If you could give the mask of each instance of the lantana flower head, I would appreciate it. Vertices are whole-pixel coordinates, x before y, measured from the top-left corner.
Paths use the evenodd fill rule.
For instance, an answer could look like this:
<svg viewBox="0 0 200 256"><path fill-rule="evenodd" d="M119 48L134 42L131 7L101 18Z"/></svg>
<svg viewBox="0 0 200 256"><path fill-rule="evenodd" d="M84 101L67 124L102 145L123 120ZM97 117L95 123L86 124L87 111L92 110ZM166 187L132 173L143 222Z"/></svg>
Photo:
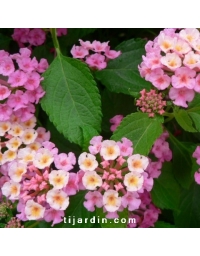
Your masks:
<svg viewBox="0 0 200 256"><path fill-rule="evenodd" d="M35 117L25 122L21 122L16 118L13 116L11 121L0 122L0 136L4 137L3 141L0 138L0 181L1 191L0 196L4 196L9 200L18 202L17 207L19 214L17 214L18 219L23 221L30 220L40 220L53 221L53 225L62 221L63 214L69 204L69 196L75 194L78 190L78 179L76 173L69 173L69 171L73 169L76 162L76 158L73 152L59 154L58 150L50 140L50 133L41 127L35 128ZM63 169L59 169L58 167L63 167ZM17 123L13 120L18 120Z"/></svg>
<svg viewBox="0 0 200 256"><path fill-rule="evenodd" d="M107 44L110 42L105 42L101 43L100 41L95 40L92 42L88 41L84 41L80 39L79 40L81 46L79 46L73 45L72 50L71 48L71 53L73 57L81 60L85 62L91 69L98 70L106 69L107 63L110 59L114 59L118 57L121 53L121 51L110 50L110 46Z"/></svg>
<svg viewBox="0 0 200 256"><path fill-rule="evenodd" d="M24 122L30 119L34 116L35 111L35 107L32 103L38 103L45 93L40 84L43 79L41 75L48 67L48 63L46 59L42 59L39 63L36 58L31 58L31 51L27 48L20 48L19 53L14 54L10 55L9 53L4 51L0 51L1 58L0 65L0 73L1 77L0 82L0 101L4 101L0 105L0 121L10 121L12 114L18 117L20 121Z"/></svg>
<svg viewBox="0 0 200 256"><path fill-rule="evenodd" d="M84 206L90 211L94 211L95 207L103 208L108 218L112 218L118 216L117 212L122 210L127 207L133 209L139 207L140 201L139 196L147 187L145 181L147 185L149 178L152 185L152 179L146 171L149 162L148 158L139 154L133 154L133 145L131 141L126 138L122 138L122 141L104 140L99 136L95 136L90 140L91 146L89 146L90 152L94 152L95 156L86 152L82 153L78 161L80 170L78 174L80 178L79 186L84 188L89 191L85 196L86 201L84 202ZM92 167L91 171L82 164L86 159L90 160L88 165ZM94 150L95 143L98 145L98 150ZM85 159L82 159L83 155Z"/></svg>
<svg viewBox="0 0 200 256"><path fill-rule="evenodd" d="M157 93L156 90L150 90L150 92L148 92L144 89L140 92L141 96L136 102L136 105L139 107L142 112L148 113L149 118L150 117L154 117L156 113L161 115L165 112L164 109L165 105L166 107L166 102L163 98L161 93Z"/></svg>
<svg viewBox="0 0 200 256"><path fill-rule="evenodd" d="M200 93L199 86L199 82L198 77L200 73L200 34L198 30L194 28L187 28L185 29L172 29L174 30L165 29L152 41L148 42L145 47L146 55L142 57L143 59L142 63L138 66L140 74L143 77L159 90L161 90L172 100L175 105L185 108L189 107L187 103L192 101L196 93Z"/></svg>

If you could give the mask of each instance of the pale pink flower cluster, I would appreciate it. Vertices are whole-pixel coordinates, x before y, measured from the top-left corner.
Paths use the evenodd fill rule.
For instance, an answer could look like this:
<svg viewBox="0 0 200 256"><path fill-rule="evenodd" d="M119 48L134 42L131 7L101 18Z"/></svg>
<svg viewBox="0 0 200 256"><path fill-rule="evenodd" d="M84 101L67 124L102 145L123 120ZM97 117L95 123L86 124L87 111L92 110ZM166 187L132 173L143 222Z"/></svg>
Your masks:
<svg viewBox="0 0 200 256"><path fill-rule="evenodd" d="M150 92L147 92L144 88L141 92L140 90L141 97L136 101L136 106L139 106L141 111L147 113L149 117L154 117L155 115L155 113L157 113L161 115L165 112L164 109L164 108L166 105L166 101L164 101L161 93L157 93L156 90L150 90Z"/></svg>
<svg viewBox="0 0 200 256"><path fill-rule="evenodd" d="M128 228L145 228L154 227L155 222L157 222L159 215L161 212L161 210L155 206L152 202L150 193L148 191L144 191L144 193L140 195L141 203L138 209L131 213L129 213L129 218L133 218L137 221L135 223L130 221L128 225Z"/></svg>
<svg viewBox="0 0 200 256"><path fill-rule="evenodd" d="M195 158L196 158L196 163L200 166L200 146L197 146L192 156ZM194 178L196 183L200 185L200 168L194 173Z"/></svg>
<svg viewBox="0 0 200 256"><path fill-rule="evenodd" d="M53 143L49 141L50 137L50 133L46 131L43 127L34 128L36 124L36 118L34 117L25 122L21 122L14 116L11 121L0 122L0 186L2 195L13 202L18 200L17 210L21 213L16 215L21 221L32 220L41 220L43 219L48 222L53 221L53 225L62 221L62 217L64 216L64 210L69 206L69 195L75 195L78 189L76 174L68 172L74 167L76 160L74 153L71 152L67 154L63 153L59 154L57 149Z"/></svg>
<svg viewBox="0 0 200 256"><path fill-rule="evenodd" d="M73 57L81 60L85 62L92 69L96 70L100 70L105 69L109 60L117 58L121 53L121 51L119 51L111 50L109 45L107 44L110 42L104 42L102 43L99 41L94 40L92 43L89 41L84 41L80 39L79 42L80 42L80 46L73 45L72 50L71 48L71 53Z"/></svg>
<svg viewBox="0 0 200 256"><path fill-rule="evenodd" d="M0 50L0 73L1 77L0 82L0 121L8 121L13 113L16 116L22 120L20 121L26 121L30 119L34 115L35 109L34 103L37 104L42 97L43 97L45 93L40 84L42 79L41 74L48 68L48 64L46 59L41 59L39 63L35 57L31 59L31 51L27 48L21 48L19 53L11 55L7 52L3 50Z"/></svg>
<svg viewBox="0 0 200 256"><path fill-rule="evenodd" d="M86 200L83 205L90 211L94 211L95 207L102 208L106 213L106 218L113 218L118 217L118 212L123 210L124 208L128 208L129 212L139 208L141 201L140 196L146 191L151 191L153 184L153 178L146 172L149 162L148 158L139 154L133 154L132 142L126 138L122 138L122 141L104 140L103 142L101 136L94 136L90 142L89 153L84 152L79 157L78 162L80 170L77 174L81 177L80 182L82 189L90 190L85 197Z"/></svg>
<svg viewBox="0 0 200 256"><path fill-rule="evenodd" d="M139 69L140 75L145 78L145 80L149 81L159 90L169 89L169 97L175 105L186 108L188 107L187 103L192 101L196 93L200 93L200 31L194 28L188 28L178 31L175 29L164 29L153 41L149 41L145 46L146 52L146 56L143 56L143 62L140 64Z"/></svg>

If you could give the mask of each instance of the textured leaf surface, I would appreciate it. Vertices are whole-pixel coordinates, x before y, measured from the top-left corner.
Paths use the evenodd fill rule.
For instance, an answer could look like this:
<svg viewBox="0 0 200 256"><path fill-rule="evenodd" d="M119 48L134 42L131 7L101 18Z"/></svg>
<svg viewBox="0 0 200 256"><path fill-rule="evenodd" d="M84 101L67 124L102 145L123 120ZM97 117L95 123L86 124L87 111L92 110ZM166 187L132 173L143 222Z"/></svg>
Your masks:
<svg viewBox="0 0 200 256"><path fill-rule="evenodd" d="M112 139L116 140L120 140L121 138L125 137L129 139L133 142L134 152L134 154L138 153L140 154L147 155L156 139L162 134L162 127L161 122L162 124L163 118L161 117L149 118L147 114L145 113L141 113L137 112L139 113L134 113L125 117L122 121L120 125L114 133L112 137Z"/></svg>
<svg viewBox="0 0 200 256"><path fill-rule="evenodd" d="M200 186L194 182L193 182L189 190L184 190L182 193L181 197L181 201L179 209L179 211L174 214L175 218L175 224L177 227L188 228L200 228L200 199L199 201L200 195Z"/></svg>
<svg viewBox="0 0 200 256"><path fill-rule="evenodd" d="M194 100L190 103L189 103L187 111L190 117L194 123L195 128L200 132L200 94L196 94Z"/></svg>
<svg viewBox="0 0 200 256"><path fill-rule="evenodd" d="M193 178L191 174L192 168L192 162L191 158L193 149L192 149L180 141L175 138L171 133L170 135L170 139L172 147L173 157L172 161L173 165L173 172L175 177L180 185L184 188L189 188L192 182Z"/></svg>
<svg viewBox="0 0 200 256"><path fill-rule="evenodd" d="M197 132L195 128L194 129L192 120L188 114L187 111L186 111L182 109L178 110L180 111L175 111L174 114L175 118L178 123L185 131L192 132Z"/></svg>
<svg viewBox="0 0 200 256"><path fill-rule="evenodd" d="M59 54L44 74L44 80L42 84L46 92L45 96L42 100L42 106L49 116L50 119L54 124L58 130L60 132L70 141L80 145L82 145L83 139L81 127L86 126L91 126L98 131L100 131L101 121L101 107L100 96L97 87L89 70L86 65L78 60L65 57Z"/></svg>
<svg viewBox="0 0 200 256"><path fill-rule="evenodd" d="M142 57L145 53L144 44L145 46L146 41L140 40L131 39L131 40L126 41L119 45L115 50L121 50L122 54L117 58L113 60L110 60L106 69L99 71L95 73L96 78L98 79L111 91L119 93L119 92L132 95L139 92L144 88L149 89L151 88L151 84L141 77L138 70L138 66L142 61Z"/></svg>
<svg viewBox="0 0 200 256"><path fill-rule="evenodd" d="M153 203L158 207L162 209L178 209L180 198L180 189L178 184L173 175L172 170L172 164L170 163L165 163L162 169L161 174L158 178L159 179L154 179L154 184L153 188L151 192Z"/></svg>

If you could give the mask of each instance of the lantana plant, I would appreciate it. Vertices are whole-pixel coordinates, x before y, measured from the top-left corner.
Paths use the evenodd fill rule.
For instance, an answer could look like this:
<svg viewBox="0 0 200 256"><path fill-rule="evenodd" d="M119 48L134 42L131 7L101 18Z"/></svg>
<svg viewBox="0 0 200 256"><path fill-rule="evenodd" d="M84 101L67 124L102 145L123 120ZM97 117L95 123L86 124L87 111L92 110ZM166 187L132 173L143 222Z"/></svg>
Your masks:
<svg viewBox="0 0 200 256"><path fill-rule="evenodd" d="M49 28L17 28L13 29L0 29L0 228L51 227L68 228L74 227L123 228L200 227L200 185L200 30L195 28L144 29L83 29Z"/></svg>

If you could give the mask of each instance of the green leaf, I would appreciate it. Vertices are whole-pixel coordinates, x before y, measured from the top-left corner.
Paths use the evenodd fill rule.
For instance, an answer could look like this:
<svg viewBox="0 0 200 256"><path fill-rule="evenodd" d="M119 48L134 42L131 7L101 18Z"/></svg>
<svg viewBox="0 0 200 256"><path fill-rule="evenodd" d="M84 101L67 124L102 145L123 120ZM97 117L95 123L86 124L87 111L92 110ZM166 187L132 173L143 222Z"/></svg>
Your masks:
<svg viewBox="0 0 200 256"><path fill-rule="evenodd" d="M154 185L152 190L151 193L153 203L158 207L162 209L178 209L180 198L180 189L178 184L173 175L172 170L172 164L170 163L165 162L162 169L161 174L158 178L159 179L154 179Z"/></svg>
<svg viewBox="0 0 200 256"><path fill-rule="evenodd" d="M196 112L200 114L200 94L196 93L194 98L193 101L188 104L188 108L187 111L190 112Z"/></svg>
<svg viewBox="0 0 200 256"><path fill-rule="evenodd" d="M173 172L175 177L179 183L183 188L189 188L191 183L193 179L192 174L191 176L192 162L191 157L192 153L192 149L183 143L178 140L170 133L170 138L169 136L172 145L173 159L172 158L173 168Z"/></svg>
<svg viewBox="0 0 200 256"><path fill-rule="evenodd" d="M181 197L181 201L179 209L179 211L174 213L175 220L175 224L177 227L184 228L200 228L200 199L199 201L200 195L200 186L194 182L191 185L189 190L183 190Z"/></svg>
<svg viewBox="0 0 200 256"><path fill-rule="evenodd" d="M72 152L76 154L76 155L80 155L82 151L81 150L81 149L77 144L71 143L62 135L64 134L59 133L55 126L54 127L53 123L48 120L47 121L45 128L46 127L49 132L50 130L51 136L51 142L53 142L59 150L59 153L67 153Z"/></svg>
<svg viewBox="0 0 200 256"><path fill-rule="evenodd" d="M106 213L104 213L102 208L96 208L96 218L99 223L100 224L102 228L126 228L128 223L128 211L129 210L125 209L121 212L118 212L119 217L115 219L108 219L104 216L106 216Z"/></svg>
<svg viewBox="0 0 200 256"><path fill-rule="evenodd" d="M200 94L198 94L196 93L194 100L188 104L188 108L187 111L190 117L194 123L195 129L196 127L196 130L200 132Z"/></svg>
<svg viewBox="0 0 200 256"><path fill-rule="evenodd" d="M83 203L85 200L84 198L87 191L81 191L77 194L73 196L70 196L70 202L68 207L65 212L65 218L62 225L63 228L88 228L93 226L94 224L93 219L94 221L95 212L90 212L84 207ZM58 227L58 226L59 225L55 226Z"/></svg>
<svg viewBox="0 0 200 256"><path fill-rule="evenodd" d="M145 46L146 41L142 40L137 40L131 39L119 45L115 50L121 50L122 54L117 58L113 60L110 60L106 69L99 71L95 73L96 78L100 80L103 85L104 85L111 91L118 93L120 92L126 94L133 95L139 92L144 88L148 90L151 88L151 84L141 77L138 70L138 66L142 61L142 57L145 53L144 44Z"/></svg>
<svg viewBox="0 0 200 256"><path fill-rule="evenodd" d="M157 221L154 226L154 228L176 228L176 226L166 222L162 221Z"/></svg>
<svg viewBox="0 0 200 256"><path fill-rule="evenodd" d="M189 115L194 123L194 125L196 129L196 130L200 132L200 114L198 113L192 112L188 112Z"/></svg>
<svg viewBox="0 0 200 256"><path fill-rule="evenodd" d="M186 131L191 132L197 132L196 129L194 129L192 120L191 119L186 110L180 109L178 111L174 111L174 116L179 125Z"/></svg>
<svg viewBox="0 0 200 256"><path fill-rule="evenodd" d="M163 117L159 116L157 116L153 118L149 118L148 115L149 114L138 112L127 116L123 119L120 125L114 133L112 137L112 139L116 140L116 141L121 139L121 138L125 137L129 139L133 142L134 152L134 154L139 153L139 154L148 155L149 152L153 144L157 138L161 135L163 131L161 123L163 122Z"/></svg>
<svg viewBox="0 0 200 256"><path fill-rule="evenodd" d="M95 136L98 136L99 134L93 127L89 126L82 126L84 127L80 127L82 128L83 136L83 142L82 151L88 151L88 148L90 144L90 140Z"/></svg>
<svg viewBox="0 0 200 256"><path fill-rule="evenodd" d="M42 84L46 92L45 97L41 100L42 107L47 113L59 132L60 132L71 142L73 142L81 146L82 145L83 137L81 128L84 126L91 126L99 132L101 125L101 105L99 93L90 71L85 64L78 60L65 57L59 54L44 74L44 80Z"/></svg>

